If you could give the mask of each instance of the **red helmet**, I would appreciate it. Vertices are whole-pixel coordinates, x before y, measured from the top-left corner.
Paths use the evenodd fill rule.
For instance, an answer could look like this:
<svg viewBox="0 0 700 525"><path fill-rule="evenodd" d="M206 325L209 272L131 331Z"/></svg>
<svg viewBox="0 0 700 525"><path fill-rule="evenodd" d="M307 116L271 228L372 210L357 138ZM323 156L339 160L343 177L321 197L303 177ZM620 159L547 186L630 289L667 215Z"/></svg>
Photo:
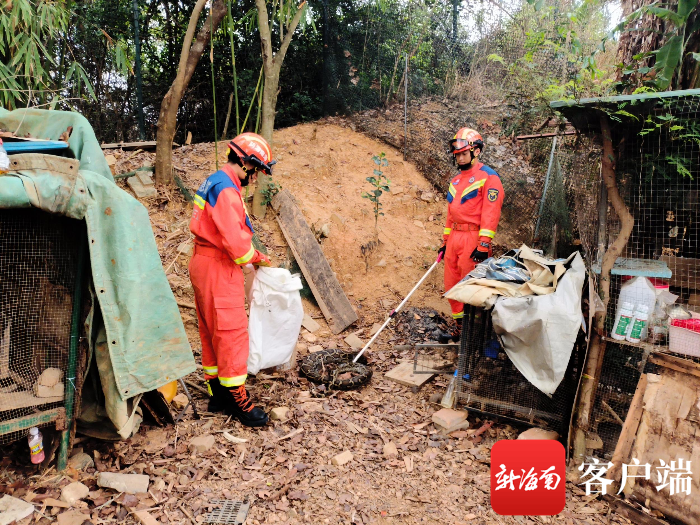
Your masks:
<svg viewBox="0 0 700 525"><path fill-rule="evenodd" d="M450 152L454 155L477 148L483 151L484 143L480 134L476 131L470 128L460 128L451 141L450 142Z"/></svg>
<svg viewBox="0 0 700 525"><path fill-rule="evenodd" d="M229 142L228 146L229 152L235 153L242 163L250 163L258 170L263 171L270 175L272 167L276 162L272 158L271 148L266 140L258 134L247 132L237 136Z"/></svg>

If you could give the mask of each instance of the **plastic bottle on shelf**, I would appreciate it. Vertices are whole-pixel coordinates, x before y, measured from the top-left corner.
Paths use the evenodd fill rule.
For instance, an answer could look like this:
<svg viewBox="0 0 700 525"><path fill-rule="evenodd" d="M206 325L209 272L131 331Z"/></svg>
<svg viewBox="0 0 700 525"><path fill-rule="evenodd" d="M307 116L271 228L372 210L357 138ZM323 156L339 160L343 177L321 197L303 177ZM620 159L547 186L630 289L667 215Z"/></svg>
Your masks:
<svg viewBox="0 0 700 525"><path fill-rule="evenodd" d="M638 305L635 310L633 323L631 329L627 335L625 340L635 343L637 343L644 339L643 335L647 326L647 322L649 317L649 311L647 306L643 305Z"/></svg>
<svg viewBox="0 0 700 525"><path fill-rule="evenodd" d="M617 340L625 340L625 339L631 328L634 315L634 303L624 302L619 305L612 332L611 337Z"/></svg>
<svg viewBox="0 0 700 525"><path fill-rule="evenodd" d="M10 161L6 151L3 146L2 138L0 140L0 174L8 172L10 168Z"/></svg>
<svg viewBox="0 0 700 525"><path fill-rule="evenodd" d="M654 284L647 277L637 276L626 282L622 285L618 299L618 305L625 303L631 303L635 308L640 305L645 305L649 314L653 313L656 304L657 294ZM641 335L643 341L647 336L648 328L647 323Z"/></svg>
<svg viewBox="0 0 700 525"><path fill-rule="evenodd" d="M29 434L28 439L29 446L30 450L30 459L33 464L39 464L43 462L45 458L45 455L43 445L43 437L41 433L37 427L32 427Z"/></svg>

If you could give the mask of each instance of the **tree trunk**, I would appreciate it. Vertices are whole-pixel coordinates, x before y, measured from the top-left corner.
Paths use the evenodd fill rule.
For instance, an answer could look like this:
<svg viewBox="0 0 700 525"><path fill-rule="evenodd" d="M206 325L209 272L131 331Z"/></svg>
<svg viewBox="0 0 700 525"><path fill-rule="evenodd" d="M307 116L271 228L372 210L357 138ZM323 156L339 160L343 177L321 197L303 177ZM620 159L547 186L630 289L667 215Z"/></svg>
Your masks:
<svg viewBox="0 0 700 525"><path fill-rule="evenodd" d="M256 0L256 6L258 13L258 25L260 33L264 80L262 98L262 119L260 134L272 147L273 141L273 134L277 99L279 92L279 84L281 67L293 35L301 19L305 2L301 3L291 21L280 29L281 42L279 50L275 53L272 47L272 33L265 0ZM257 218L264 218L267 206L262 192L266 190L271 180L269 176L261 174L258 179L253 200L252 214ZM282 9L282 4L278 7Z"/></svg>
<svg viewBox="0 0 700 525"><path fill-rule="evenodd" d="M226 8L224 0L215 0L210 14L197 34L194 44L192 42L200 14L208 0L198 0L192 12L183 44L176 78L165 96L161 105L157 128L156 163L155 177L157 184L172 184L173 180L172 163L172 144L176 129L178 108L184 92L190 80L198 62L211 36L212 27L216 29L226 13Z"/></svg>
<svg viewBox="0 0 700 525"><path fill-rule="evenodd" d="M577 407L577 415L574 442L574 462L580 464L585 455L586 434L590 425L590 415L595 399L595 394L599 380L605 351L605 344L602 338L607 311L610 299L610 281L611 271L617 258L621 255L626 246L634 226L634 219L620 194L617 184L615 166L615 153L607 115L602 115L600 121L603 143L602 170L603 182L607 190L608 198L620 220L621 227L619 235L609 247L602 260L599 286L599 293L604 305L604 310L595 314L592 337L581 384L581 390Z"/></svg>

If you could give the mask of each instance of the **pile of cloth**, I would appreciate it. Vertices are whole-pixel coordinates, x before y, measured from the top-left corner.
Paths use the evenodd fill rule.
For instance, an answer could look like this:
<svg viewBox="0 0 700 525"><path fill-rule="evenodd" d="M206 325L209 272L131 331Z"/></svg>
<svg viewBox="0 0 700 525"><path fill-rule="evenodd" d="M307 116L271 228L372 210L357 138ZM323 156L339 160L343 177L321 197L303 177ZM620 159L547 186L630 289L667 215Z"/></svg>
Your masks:
<svg viewBox="0 0 700 525"><path fill-rule="evenodd" d="M445 297L467 304L492 310L492 319L494 330L508 356L516 367L535 387L550 396L554 393L564 377L580 327L584 326L581 304L582 292L586 272L581 255L577 251L565 259L548 259L523 244L518 250L512 250L498 258L490 258L483 262L446 293Z"/></svg>

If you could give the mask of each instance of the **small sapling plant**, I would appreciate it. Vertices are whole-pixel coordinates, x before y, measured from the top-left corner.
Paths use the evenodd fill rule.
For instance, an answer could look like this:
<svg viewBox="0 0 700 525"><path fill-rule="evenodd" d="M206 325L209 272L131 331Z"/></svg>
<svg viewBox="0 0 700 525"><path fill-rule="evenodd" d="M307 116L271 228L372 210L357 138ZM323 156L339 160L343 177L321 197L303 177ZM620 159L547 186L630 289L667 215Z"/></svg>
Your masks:
<svg viewBox="0 0 700 525"><path fill-rule="evenodd" d="M390 190L390 182L381 169L382 168L388 166L388 158L387 160L384 152L377 156L373 156L372 160L378 166L373 171L373 176L365 178L374 188L372 191L362 193L362 197L370 200L373 204L375 220L375 231L378 235L377 225L379 216L385 214L381 212L382 206L380 199L382 193Z"/></svg>

